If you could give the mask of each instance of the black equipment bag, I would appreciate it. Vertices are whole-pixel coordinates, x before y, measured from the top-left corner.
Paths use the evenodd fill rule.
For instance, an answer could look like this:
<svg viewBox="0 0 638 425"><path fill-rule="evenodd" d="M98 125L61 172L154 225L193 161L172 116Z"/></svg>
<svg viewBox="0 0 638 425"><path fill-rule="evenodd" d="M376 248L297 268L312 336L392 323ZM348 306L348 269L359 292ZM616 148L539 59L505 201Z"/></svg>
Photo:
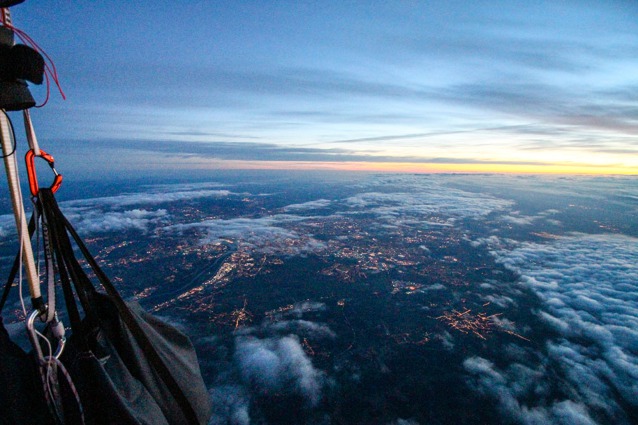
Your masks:
<svg viewBox="0 0 638 425"><path fill-rule="evenodd" d="M27 424L52 424L53 422L46 404L42 383L39 376L36 361L33 355L29 354L12 341L0 316L0 425Z"/></svg>
<svg viewBox="0 0 638 425"><path fill-rule="evenodd" d="M72 332L61 359L77 387L83 410L81 414L70 394L65 397L64 414L66 423L80 423L83 417L86 424L147 424L194 425L207 423L211 415L211 401L201 375L194 347L188 337L172 326L143 311L137 302L124 301L97 263L71 225L61 212L50 189L41 189L39 195L40 205L44 214L71 324ZM98 292L76 257L69 234L106 292ZM81 317L73 291L77 295L84 317Z"/></svg>

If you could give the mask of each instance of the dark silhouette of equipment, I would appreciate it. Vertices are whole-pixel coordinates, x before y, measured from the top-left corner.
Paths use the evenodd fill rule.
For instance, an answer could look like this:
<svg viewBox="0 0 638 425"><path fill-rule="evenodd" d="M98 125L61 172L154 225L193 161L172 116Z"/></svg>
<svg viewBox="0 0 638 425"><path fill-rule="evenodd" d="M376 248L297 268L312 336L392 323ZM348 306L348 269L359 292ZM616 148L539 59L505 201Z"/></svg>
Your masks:
<svg viewBox="0 0 638 425"><path fill-rule="evenodd" d="M171 425L205 425L211 416L211 402L200 371L195 350L189 338L179 330L144 311L136 302L123 299L62 212L54 196L62 182L62 176L55 170L53 157L39 147L28 109L36 105L26 81L37 84L47 81L47 100L50 77L60 88L53 62L31 38L13 25L7 8L25 0L0 0L0 140L20 247L0 300L0 314L19 271L25 268L33 310L28 313L20 291L20 302L32 350L28 353L12 341L0 315L0 425L20 423L49 425L74 424L103 425L119 424L126 425L158 424ZM15 133L7 111L22 111L29 148L25 158L31 199L35 209L27 226L16 158ZM39 187L35 166L35 158L45 160L55 175L51 187ZM59 319L56 307L56 292L63 292L63 314ZM43 257L44 271L37 270L34 259L34 248ZM72 333L67 340L61 319L69 320ZM14 34L28 44L15 44ZM47 296L43 297L39 286L47 287Z"/></svg>
<svg viewBox="0 0 638 425"><path fill-rule="evenodd" d="M15 44L14 32L9 26L5 25L0 28L0 109L12 111L21 110L35 106L35 102L24 80L41 85L44 79L45 61L41 54L34 49L23 44ZM15 1L0 1L0 8L6 8L20 3L24 0Z"/></svg>

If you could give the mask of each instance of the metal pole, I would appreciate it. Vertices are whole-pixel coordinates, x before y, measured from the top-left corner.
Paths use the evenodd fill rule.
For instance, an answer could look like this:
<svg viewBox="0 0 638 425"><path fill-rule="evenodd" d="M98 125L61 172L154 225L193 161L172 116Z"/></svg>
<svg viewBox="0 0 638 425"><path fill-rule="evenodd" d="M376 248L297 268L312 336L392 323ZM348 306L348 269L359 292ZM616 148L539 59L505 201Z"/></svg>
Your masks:
<svg viewBox="0 0 638 425"><path fill-rule="evenodd" d="M33 250L29 237L28 227L25 214L22 194L19 183L19 177L16 156L16 152L13 152L12 139L12 134L8 117L5 113L0 113L0 139L10 195L15 219L21 246L23 264L26 270L27 279L32 300L36 300L41 298L39 279L35 264Z"/></svg>

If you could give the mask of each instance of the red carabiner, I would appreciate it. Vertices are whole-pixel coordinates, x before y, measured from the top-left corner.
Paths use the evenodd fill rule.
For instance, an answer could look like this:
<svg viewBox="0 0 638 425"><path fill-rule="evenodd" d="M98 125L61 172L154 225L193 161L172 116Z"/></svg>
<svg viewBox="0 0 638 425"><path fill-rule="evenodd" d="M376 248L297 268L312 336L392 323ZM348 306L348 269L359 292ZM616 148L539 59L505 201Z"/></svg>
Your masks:
<svg viewBox="0 0 638 425"><path fill-rule="evenodd" d="M62 182L62 175L58 173L54 166L54 158L43 150L40 150L40 154L37 156L32 148L26 154L25 159L30 189L32 196L37 196L39 189L35 167L34 157L38 156L44 159L48 163L54 174L54 179L50 189L54 193L58 190Z"/></svg>

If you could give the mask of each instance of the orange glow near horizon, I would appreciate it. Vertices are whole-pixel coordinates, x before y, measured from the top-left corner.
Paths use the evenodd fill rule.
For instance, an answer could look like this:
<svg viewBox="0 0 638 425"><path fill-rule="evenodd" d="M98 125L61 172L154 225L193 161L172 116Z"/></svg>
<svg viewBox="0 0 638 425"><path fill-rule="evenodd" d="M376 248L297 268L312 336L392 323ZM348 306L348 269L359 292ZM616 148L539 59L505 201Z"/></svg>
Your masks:
<svg viewBox="0 0 638 425"><path fill-rule="evenodd" d="M239 169L272 170L354 171L371 172L406 173L485 173L508 174L568 174L591 175L638 175L638 171L635 167L621 166L603 166L583 164L572 165L568 164L533 165L499 164L491 164L471 163L465 164L435 163L378 162L325 162L303 161L251 161L229 160L199 161L193 162L189 161L185 164L188 168L209 169Z"/></svg>

